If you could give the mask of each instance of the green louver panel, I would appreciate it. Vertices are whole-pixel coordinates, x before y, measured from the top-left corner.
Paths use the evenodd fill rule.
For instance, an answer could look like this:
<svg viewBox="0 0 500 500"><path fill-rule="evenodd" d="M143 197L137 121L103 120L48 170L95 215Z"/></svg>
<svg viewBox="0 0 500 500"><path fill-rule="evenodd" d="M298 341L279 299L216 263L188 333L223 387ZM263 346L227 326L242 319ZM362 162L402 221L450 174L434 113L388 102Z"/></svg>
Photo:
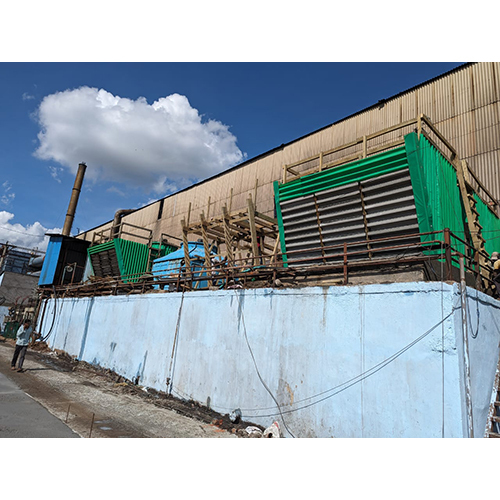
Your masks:
<svg viewBox="0 0 500 500"><path fill-rule="evenodd" d="M94 268L94 273L109 275L114 275L113 269L118 265L120 276L137 275L148 271L149 261L149 247L143 244L121 239L114 239L112 241L91 247L87 250L92 262L98 263L100 270ZM124 282L136 282L140 276L134 277L128 279L124 279ZM102 257L96 260L97 255Z"/></svg>
<svg viewBox="0 0 500 500"><path fill-rule="evenodd" d="M420 232L439 231L448 228L461 239L466 240L465 231L465 213L459 189L457 185L457 178L455 169L439 151L422 135L419 141L417 133L412 133L405 136L405 144L415 200ZM458 251L464 254L464 245L457 240L453 240L452 245ZM421 241L428 241L432 239L444 240L442 236L424 236Z"/></svg>
<svg viewBox="0 0 500 500"><path fill-rule="evenodd" d="M114 249L115 245L114 244L114 240L106 243L101 244L90 247L89 247L87 251L89 255L90 255L104 251L111 250L109 249Z"/></svg>
<svg viewBox="0 0 500 500"><path fill-rule="evenodd" d="M418 224L418 230L422 233L442 230L447 228L459 238L466 241L466 215L457 181L456 171L450 162L423 136L419 139L416 133L411 133L405 136L405 146L368 158L306 176L282 185L274 183L276 211L280 234L280 241L285 267L287 263L285 239L285 228L282 211L286 212L286 202L308 196L355 182L363 181L408 168L410 175ZM479 217L479 221L483 228L483 236L486 241L485 248L487 252L500 251L500 220L485 204L479 197L475 195ZM452 246L456 251L466 254L465 245L458 240L452 238ZM437 239L443 241L443 234L422 236L423 242ZM439 253L438 249L428 253Z"/></svg>
<svg viewBox="0 0 500 500"><path fill-rule="evenodd" d="M279 187L279 201L285 201L298 197L316 193L353 182L365 180L402 169L408 166L404 147L400 147L368 158L350 163L346 165L328 169L324 171L308 175L280 186Z"/></svg>

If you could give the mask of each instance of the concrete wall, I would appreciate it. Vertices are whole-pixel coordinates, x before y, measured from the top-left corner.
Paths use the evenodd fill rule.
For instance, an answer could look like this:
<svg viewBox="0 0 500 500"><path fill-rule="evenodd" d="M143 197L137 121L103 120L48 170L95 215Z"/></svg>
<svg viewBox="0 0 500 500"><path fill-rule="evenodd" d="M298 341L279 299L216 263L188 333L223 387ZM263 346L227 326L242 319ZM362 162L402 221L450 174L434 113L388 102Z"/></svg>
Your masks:
<svg viewBox="0 0 500 500"><path fill-rule="evenodd" d="M259 379L246 339L249 343L261 377L283 408L285 424L298 437L467 437L462 330L459 290L455 284L421 283L297 289L270 289L152 294L137 296L57 300L55 319L49 341L50 347L62 349L82 360L109 368L142 385L165 391L171 386L173 395L199 401L224 414L240 407L245 419L266 425L279 418L275 403ZM469 289L469 342L472 396L476 436L482 437L498 355L500 312L496 301ZM52 324L54 302L50 300L41 330L47 334ZM422 338L405 352L400 351L427 332ZM375 367L364 380L354 378Z"/></svg>

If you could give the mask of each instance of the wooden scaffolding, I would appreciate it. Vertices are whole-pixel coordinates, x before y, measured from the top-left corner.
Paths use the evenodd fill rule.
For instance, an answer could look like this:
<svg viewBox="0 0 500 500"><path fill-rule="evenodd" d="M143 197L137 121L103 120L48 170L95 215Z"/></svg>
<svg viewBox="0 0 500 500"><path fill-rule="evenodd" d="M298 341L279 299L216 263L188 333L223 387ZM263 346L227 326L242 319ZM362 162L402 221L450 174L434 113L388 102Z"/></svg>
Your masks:
<svg viewBox="0 0 500 500"><path fill-rule="evenodd" d="M188 241L188 234L200 235L204 250L204 271L211 272L214 262L222 263L229 269L239 266L247 265L251 267L276 263L276 258L279 241L279 233L277 220L257 211L250 193L245 209L232 212L225 205L222 209L222 215L210 218L202 211L197 222L190 222L191 204L188 210L188 218L182 220L182 237L184 252L185 269L189 276L192 272ZM217 248L216 254L212 251Z"/></svg>

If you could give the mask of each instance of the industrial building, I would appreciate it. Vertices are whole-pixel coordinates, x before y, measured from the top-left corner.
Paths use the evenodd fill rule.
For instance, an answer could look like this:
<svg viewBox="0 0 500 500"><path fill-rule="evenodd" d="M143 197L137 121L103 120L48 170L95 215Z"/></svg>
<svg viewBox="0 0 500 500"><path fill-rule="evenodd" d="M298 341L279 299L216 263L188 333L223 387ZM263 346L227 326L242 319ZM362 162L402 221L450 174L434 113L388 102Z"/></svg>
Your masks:
<svg viewBox="0 0 500 500"><path fill-rule="evenodd" d="M14 336L22 319L26 317L32 320L35 310L35 305L37 301L37 287L39 280L39 270L43 260L44 252L34 249L25 248L7 243L0 244L0 330L6 336Z"/></svg>
<svg viewBox="0 0 500 500"><path fill-rule="evenodd" d="M52 235L40 280L41 300L38 319L40 331L49 344L81 359L112 370L140 385L202 403L224 414L239 408L244 418L265 425L278 418L286 435L304 437L500 437L499 340L500 315L491 257L500 247L500 119L500 63L469 63L201 182L135 211L124 206L110 221L70 239L67 225L62 235ZM78 194L85 169L81 164L75 187Z"/></svg>

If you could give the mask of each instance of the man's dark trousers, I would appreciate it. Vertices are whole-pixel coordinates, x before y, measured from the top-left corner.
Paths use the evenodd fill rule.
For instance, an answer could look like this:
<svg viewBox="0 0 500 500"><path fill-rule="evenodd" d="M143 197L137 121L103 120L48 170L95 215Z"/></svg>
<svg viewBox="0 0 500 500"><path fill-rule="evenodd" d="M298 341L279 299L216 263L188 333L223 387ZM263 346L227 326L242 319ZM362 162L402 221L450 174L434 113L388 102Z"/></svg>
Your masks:
<svg viewBox="0 0 500 500"><path fill-rule="evenodd" d="M16 345L14 355L12 359L11 366L14 367L19 356L19 360L18 369L22 369L22 368L27 350L28 346L24 346Z"/></svg>

